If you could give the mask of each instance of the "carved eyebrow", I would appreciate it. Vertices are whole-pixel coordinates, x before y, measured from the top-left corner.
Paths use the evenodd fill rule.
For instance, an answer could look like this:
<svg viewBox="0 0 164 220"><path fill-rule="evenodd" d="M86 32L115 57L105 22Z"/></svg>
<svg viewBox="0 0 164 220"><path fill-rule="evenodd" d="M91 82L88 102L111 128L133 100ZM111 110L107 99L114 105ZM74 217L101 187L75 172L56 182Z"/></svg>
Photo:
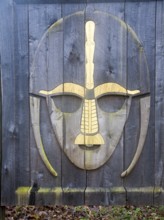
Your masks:
<svg viewBox="0 0 164 220"><path fill-rule="evenodd" d="M132 95L135 95L140 93L140 90L128 90L125 88L116 83L105 83L103 84L102 84L98 86L94 89L95 93L95 98L96 98L103 95L110 93L115 94Z"/></svg>
<svg viewBox="0 0 164 220"><path fill-rule="evenodd" d="M96 98L109 93L114 94L132 95L135 95L140 93L140 90L128 90L125 88L116 83L105 83L103 84L98 86L94 89L95 97ZM58 95L62 94L67 93L73 94L82 97L80 98L84 98L85 94L85 92L84 87L81 86L77 84L71 83L65 83L58 86L54 89L49 91L44 90L40 90L39 93L45 95Z"/></svg>
<svg viewBox="0 0 164 220"><path fill-rule="evenodd" d="M40 90L39 93L45 95L57 95L67 93L73 94L82 97L80 98L84 98L84 88L81 86L77 84L71 83L65 83L63 84L62 84L58 86L52 90L48 91L44 90Z"/></svg>

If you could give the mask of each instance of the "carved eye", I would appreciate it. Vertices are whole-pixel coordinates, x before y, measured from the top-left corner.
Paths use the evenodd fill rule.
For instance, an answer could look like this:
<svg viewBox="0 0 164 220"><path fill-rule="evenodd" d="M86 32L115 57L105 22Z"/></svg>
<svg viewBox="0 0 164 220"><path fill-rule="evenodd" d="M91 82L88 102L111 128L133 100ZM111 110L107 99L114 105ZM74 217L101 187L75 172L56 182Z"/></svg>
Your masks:
<svg viewBox="0 0 164 220"><path fill-rule="evenodd" d="M80 108L82 101L83 100L79 97L71 95L57 95L59 96L55 96L51 97L53 100L57 108L62 112L67 113L71 113L75 112Z"/></svg>
<svg viewBox="0 0 164 220"><path fill-rule="evenodd" d="M119 111L122 107L124 103L127 99L128 98L127 96L119 95L106 95L101 97L100 96L97 101L99 108L105 112L109 113L114 112L115 112Z"/></svg>

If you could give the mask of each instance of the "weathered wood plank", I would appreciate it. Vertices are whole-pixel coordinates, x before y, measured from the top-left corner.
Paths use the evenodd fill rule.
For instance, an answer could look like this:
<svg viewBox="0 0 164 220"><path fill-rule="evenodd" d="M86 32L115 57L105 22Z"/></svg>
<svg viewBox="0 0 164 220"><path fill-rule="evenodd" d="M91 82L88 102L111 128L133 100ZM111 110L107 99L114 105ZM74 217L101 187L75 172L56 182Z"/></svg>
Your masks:
<svg viewBox="0 0 164 220"><path fill-rule="evenodd" d="M75 3L73 4L78 3L76 4L81 3L100 3L100 0L46 0L46 2L43 0L13 0L19 4L49 4L64 3L62 4L66 3L65 4L71 3L69 4ZM101 3L121 3L125 1L125 0L102 0ZM127 3L128 2L136 2L139 0L126 0ZM146 2L147 0L142 0L142 2ZM155 1L153 0L148 0L150 1Z"/></svg>
<svg viewBox="0 0 164 220"><path fill-rule="evenodd" d="M41 205L65 204L72 205L88 204L93 205L104 205L123 204L128 203L136 205L147 204L163 205L163 138L162 134L163 130L163 55L164 33L163 24L164 18L163 13L164 5L163 1L135 2L126 1L126 5L121 1L94 4L92 0L85 4L50 4L50 1L45 4L38 0L37 5L18 5L10 1L1 0L0 5L0 44L2 79L2 111L3 115L2 124L2 165L1 188L1 205L8 205L22 204ZM123 130L121 126L125 121L117 122L118 117L128 116L125 131L119 139L116 149L112 148L113 154L105 164L101 164L102 154L92 155L91 150L86 150L89 145L80 147L75 142L76 136L88 127L82 128L82 115L84 115L84 124L86 124L87 112L82 108L86 99L90 99L92 94L85 90L87 78L86 70L87 66L87 61L94 64L94 84L97 86L106 82L117 83L130 90L140 90L140 96L133 97L129 115L128 110L131 101L126 102L126 110L120 115L113 113L123 100L115 101L114 97L102 97L95 102L97 113L99 132L106 144L108 136L118 139L113 135ZM135 157L138 162L130 174L123 180L120 175L129 165L133 159L139 139L140 146L142 149L149 113L149 93L151 93L151 111L149 129L143 151L140 158ZM92 19L95 24L95 31L91 35L91 45L95 43L94 57L91 61L87 53L86 39L89 39L85 27L85 22ZM59 93L65 92L66 96L59 94L52 96L39 93L41 89L49 91L64 83ZM134 32L122 22L117 26L118 19L109 16L106 20L106 13L112 14L128 23L133 29L141 41L141 45ZM29 97L31 97L32 113L32 125L35 129L30 128L29 105ZM110 121L103 119L110 113L105 111L111 111ZM103 126L107 132L109 124L111 129L109 135L103 131ZM148 61L146 66L143 50L145 53ZM147 66L150 72L150 89ZM65 18L52 26L61 17ZM0 211L1 219L4 214L4 210ZM72 96L84 94L81 98ZM29 74L30 67L30 88L28 79ZM84 145L88 136L84 135ZM92 170L92 161L96 167ZM50 164L55 171L55 175L52 171ZM155 61L156 63L156 77L155 74ZM15 190L18 197L16 201ZM77 15L71 16L72 12ZM73 90L72 84L76 85ZM105 151L108 156L109 150ZM99 11L103 11L102 15Z"/></svg>
<svg viewBox="0 0 164 220"><path fill-rule="evenodd" d="M157 3L156 18L156 67L155 88L155 171L155 183L154 200L154 204L157 205L164 204L164 193L163 189L164 185L164 172L163 168L164 160L164 148L163 150L164 143L164 139L163 135L164 129L164 100L163 96L164 92L164 56L163 58L164 50L164 16L163 12L164 8L164 2L162 1L158 1Z"/></svg>
<svg viewBox="0 0 164 220"><path fill-rule="evenodd" d="M2 182L1 186L2 188L1 201L1 205L7 205L15 204L15 159L16 161L15 154L15 143L17 136L17 130L15 120L15 83L14 60L14 18L13 1L0 1L0 42L1 60L2 82L3 87L2 90L3 97L2 98L3 102L2 113L3 114L2 125L2 170L1 174L2 178Z"/></svg>
<svg viewBox="0 0 164 220"><path fill-rule="evenodd" d="M154 175L153 176L154 168L154 80L155 56L154 58L155 52L155 2L135 2L133 3L127 2L125 6L125 20L127 23L134 31L141 42L142 43L140 52L135 49L132 50L128 49L128 86L134 87L138 87L142 94L151 93L151 104L149 124L146 141L144 145L143 151L134 169L129 176L125 178L125 187L127 191L127 202L131 204L132 203L137 205L146 204L153 204L153 197ZM125 169L128 167L134 156L137 146L139 139L139 134L141 126L145 126L143 122L138 120L141 114L140 111L142 111L140 102L141 101L137 100L142 98L134 98L131 108L132 112L130 112L129 120L128 121L125 132ZM147 188L145 188L145 192L139 193L141 187L147 187L151 186L151 190L147 190ZM147 64L146 63L144 60L144 52L142 52L142 45L145 52L147 60ZM149 78L147 68L148 65L150 76L150 90L149 87ZM139 61L136 61L138 65L134 71L135 63L134 63L136 58ZM129 189L132 185L134 190L136 188L137 193L133 190ZM131 46L128 40L128 48ZM141 59L137 54L140 54ZM145 13L147 15L145 18Z"/></svg>
<svg viewBox="0 0 164 220"><path fill-rule="evenodd" d="M1 90L2 92L2 88L1 79L0 82L0 98L1 96L0 101L0 141L1 139L0 144L0 169L2 173L2 94ZM1 203L1 198L2 186L1 188L2 180L1 182L2 177L0 174L0 205ZM1 72L1 56L0 59L0 78L2 73Z"/></svg>
<svg viewBox="0 0 164 220"><path fill-rule="evenodd" d="M54 201L54 197L50 195L51 188L61 186L61 152L60 148L53 131L51 122L49 116L49 112L47 106L46 98L41 97L39 93L40 90L49 90L54 88L57 84L60 78L55 82L56 78L54 77L56 69L60 72L61 68L58 63L60 56L56 51L60 52L59 46L57 46L59 39L53 38L53 31L46 32L50 26L58 20L61 16L61 5L29 5L29 25L30 47L30 62L31 70L30 87L30 91L33 95L37 95L40 100L40 130L40 134L46 156L46 161L44 155L44 154L38 152L39 149L41 149L39 145L35 143L33 135L33 131L31 131L31 160L32 174L31 185L37 185L34 190L35 196L35 203L40 205L49 204L54 204L54 202L57 204L61 203L62 192ZM46 167L47 160L51 165L58 175L57 177L52 174ZM43 193L39 191L42 188L46 188ZM55 45L58 48L54 48Z"/></svg>
<svg viewBox="0 0 164 220"><path fill-rule="evenodd" d="M95 37L94 74L95 86L105 83L110 82L118 83L126 88L126 30L120 26L112 16L114 15L123 20L124 20L124 3L111 3L109 4L88 4L86 10L87 11L86 16L86 20L95 20ZM114 149L116 147L113 154L104 165L95 170L87 171L87 187L85 193L85 204L100 204L104 205L119 204L125 204L126 195L124 189L122 188L123 184L123 180L121 179L120 175L123 169L123 137L121 137L119 143L114 145ZM109 105L112 105L112 100L110 103L110 99L104 99L100 104L96 107L100 109L106 106L105 110L109 111L111 108L111 113L104 113L100 110L98 111L99 129L100 134L106 134L104 137L105 145L99 148L106 148L106 155L109 154L107 149L112 147L107 145L111 145L112 139L117 137L111 137L111 140L109 142L107 137L110 136L111 130L115 128L108 129L110 124L118 123L112 119L112 113L114 117L113 108ZM117 134L119 129L117 128L113 133ZM107 115L111 115L109 117L110 119L107 118ZM98 158L97 160L98 164L100 162ZM119 60L119 66L117 61ZM105 190L101 190L102 187ZM106 129L104 133L104 128ZM102 157L99 155L100 159Z"/></svg>
<svg viewBox="0 0 164 220"><path fill-rule="evenodd" d="M16 83L15 81L16 91L15 90L16 99L15 97L16 113L15 118L16 122L18 135L16 141L16 159L15 163L16 169L16 174L15 179L16 185L16 189L21 186L30 186L30 156L29 147L30 125L29 102L29 65L28 61L29 57L28 44L28 7L25 5L21 5L19 6L15 5L15 61L14 66L15 64L15 77ZM27 203L22 200L22 204L23 203L27 205Z"/></svg>
<svg viewBox="0 0 164 220"><path fill-rule="evenodd" d="M53 5L29 5L29 26L30 30L29 35L30 51L30 66L32 64L39 41L40 41L44 34L51 25L59 19L60 19L61 15L61 5L57 4ZM47 13L47 10L51 12Z"/></svg>
<svg viewBox="0 0 164 220"><path fill-rule="evenodd" d="M81 3L85 3L88 1L86 0L46 0L46 2L43 0L13 0L19 4L67 4L78 3L76 4Z"/></svg>
<svg viewBox="0 0 164 220"><path fill-rule="evenodd" d="M84 204L84 191L86 187L86 171L78 168L79 164L83 166L84 164L84 152L79 149L79 147L75 145L75 139L80 131L81 107L74 112L71 103L70 106L70 110L71 114L64 113L63 135L64 134L63 150L64 152L62 156L62 176L63 198L63 204L76 205ZM79 12L85 10L85 4L74 4L70 5L65 3L62 7L63 24L64 37L63 40L64 51L63 70L63 82L78 84L84 86L85 71L84 48L84 17L83 12ZM62 105L66 105L66 104L63 98ZM76 13L76 15L70 15Z"/></svg>
<svg viewBox="0 0 164 220"><path fill-rule="evenodd" d="M122 3L121 3L117 1L111 2L112 3L107 2L102 4L102 2L93 3L95 2L93 1L92 3L90 2L87 3L87 8L92 10L92 11L96 10L94 11L99 11L112 14L112 15L116 16L121 19L124 20L124 5L125 0L123 0Z"/></svg>
<svg viewBox="0 0 164 220"><path fill-rule="evenodd" d="M1 220L5 220L5 206L0 206L0 218Z"/></svg>

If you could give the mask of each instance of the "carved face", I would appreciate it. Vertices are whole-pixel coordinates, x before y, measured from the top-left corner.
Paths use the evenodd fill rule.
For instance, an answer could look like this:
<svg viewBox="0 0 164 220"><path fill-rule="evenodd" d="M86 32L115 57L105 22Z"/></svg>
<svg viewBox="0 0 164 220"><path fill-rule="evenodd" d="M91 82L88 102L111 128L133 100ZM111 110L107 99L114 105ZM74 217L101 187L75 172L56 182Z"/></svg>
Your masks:
<svg viewBox="0 0 164 220"><path fill-rule="evenodd" d="M33 93L46 98L49 114L54 132L62 149L73 164L82 169L90 170L98 168L104 164L111 156L119 142L123 133L123 131L130 109L132 97L145 93L145 88L143 89L139 82L143 70L147 76L147 66L141 44L132 30L122 21L113 16L105 14L99 12L95 12L84 19L84 13L80 12L68 17L52 26L44 36L37 51L34 63L33 74L41 70L41 77L34 77L35 84L32 80L31 88ZM39 62L47 62L43 57L43 52L48 48L48 65L46 64L46 68L40 69ZM133 62L130 70L129 66L129 62ZM136 82L131 81L132 75ZM36 83L36 79L40 80L40 83Z"/></svg>

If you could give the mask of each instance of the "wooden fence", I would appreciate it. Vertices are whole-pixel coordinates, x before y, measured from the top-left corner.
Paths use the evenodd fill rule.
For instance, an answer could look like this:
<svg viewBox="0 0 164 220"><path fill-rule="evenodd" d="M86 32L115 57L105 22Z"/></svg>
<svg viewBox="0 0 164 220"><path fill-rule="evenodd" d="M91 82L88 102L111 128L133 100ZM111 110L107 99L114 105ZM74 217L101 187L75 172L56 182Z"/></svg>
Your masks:
<svg viewBox="0 0 164 220"><path fill-rule="evenodd" d="M164 99L164 1L94 1L26 0L0 0L0 46L1 68L1 111L2 125L0 130L1 140L1 205L51 205L56 204L79 205L85 204L96 205L103 205L126 204L140 205L144 204L155 205L163 204L164 198L163 180L164 160Z"/></svg>

